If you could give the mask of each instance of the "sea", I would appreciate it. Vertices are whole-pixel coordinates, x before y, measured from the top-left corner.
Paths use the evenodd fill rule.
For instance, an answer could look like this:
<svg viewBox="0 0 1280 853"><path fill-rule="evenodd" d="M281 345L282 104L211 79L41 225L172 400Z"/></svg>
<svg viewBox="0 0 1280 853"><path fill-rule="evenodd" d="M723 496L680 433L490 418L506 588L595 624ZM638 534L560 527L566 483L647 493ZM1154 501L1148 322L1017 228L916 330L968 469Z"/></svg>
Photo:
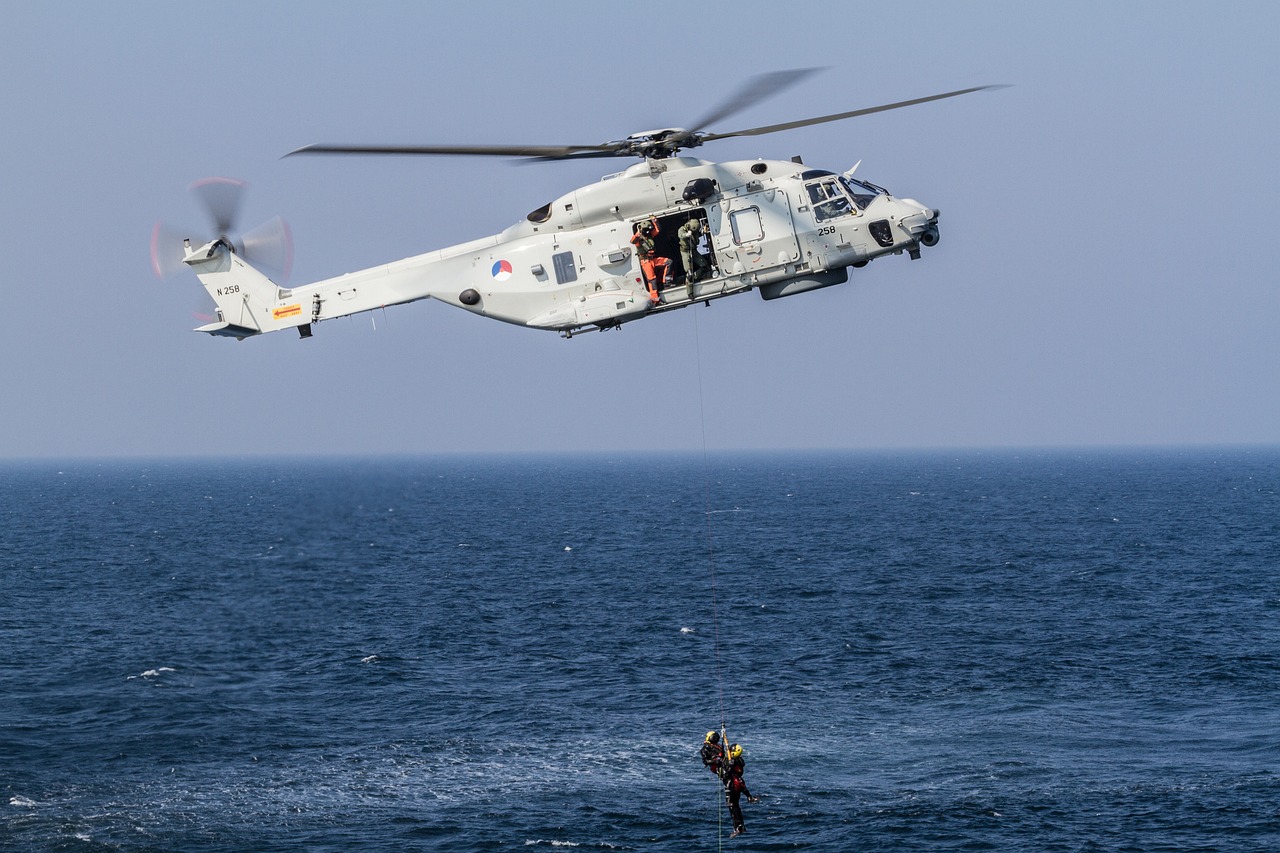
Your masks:
<svg viewBox="0 0 1280 853"><path fill-rule="evenodd" d="M644 455L25 461L0 463L0 849L20 851L807 850L864 851L1272 851L1280 849L1280 448ZM705 734L721 729L746 752L745 833L733 839L719 781L697 758Z"/></svg>

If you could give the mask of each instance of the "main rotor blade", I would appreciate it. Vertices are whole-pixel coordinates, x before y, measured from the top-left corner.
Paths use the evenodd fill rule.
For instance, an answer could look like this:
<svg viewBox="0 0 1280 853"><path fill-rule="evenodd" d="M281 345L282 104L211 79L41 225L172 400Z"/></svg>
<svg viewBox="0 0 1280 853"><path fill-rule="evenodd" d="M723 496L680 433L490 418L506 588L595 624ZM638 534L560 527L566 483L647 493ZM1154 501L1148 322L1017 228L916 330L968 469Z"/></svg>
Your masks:
<svg viewBox="0 0 1280 853"><path fill-rule="evenodd" d="M691 134L731 116L797 83L801 80L821 70L817 68L805 68L771 72L750 78L742 84L736 92L727 98L713 111L689 129Z"/></svg>
<svg viewBox="0 0 1280 853"><path fill-rule="evenodd" d="M592 150L580 150L565 154L550 156L531 156L515 162L532 163L567 160L574 160L604 158L611 158L621 156L631 156L632 152L625 150L620 146L610 146Z"/></svg>
<svg viewBox="0 0 1280 853"><path fill-rule="evenodd" d="M724 133L704 133L701 138L703 142L733 137L760 135L886 111L953 97L982 90L1002 88L999 84L975 87L914 99L808 119Z"/></svg>
<svg viewBox="0 0 1280 853"><path fill-rule="evenodd" d="M289 152L285 157L300 154L410 155L463 155L529 157L545 159L562 159L587 156L612 156L619 150L617 145L579 145L557 146L527 145L465 145L443 146L401 146L313 144Z"/></svg>

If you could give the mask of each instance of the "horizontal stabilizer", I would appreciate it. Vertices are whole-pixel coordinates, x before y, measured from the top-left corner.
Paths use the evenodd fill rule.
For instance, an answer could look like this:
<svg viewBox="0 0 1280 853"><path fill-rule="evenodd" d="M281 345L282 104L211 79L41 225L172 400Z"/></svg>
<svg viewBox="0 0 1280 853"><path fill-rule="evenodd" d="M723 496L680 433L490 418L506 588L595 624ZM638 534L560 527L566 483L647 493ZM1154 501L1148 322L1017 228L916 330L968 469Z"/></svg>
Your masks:
<svg viewBox="0 0 1280 853"><path fill-rule="evenodd" d="M217 336L234 337L238 339L243 339L249 336L259 334L258 330L232 324L225 321L221 321L198 327L193 331L201 332Z"/></svg>

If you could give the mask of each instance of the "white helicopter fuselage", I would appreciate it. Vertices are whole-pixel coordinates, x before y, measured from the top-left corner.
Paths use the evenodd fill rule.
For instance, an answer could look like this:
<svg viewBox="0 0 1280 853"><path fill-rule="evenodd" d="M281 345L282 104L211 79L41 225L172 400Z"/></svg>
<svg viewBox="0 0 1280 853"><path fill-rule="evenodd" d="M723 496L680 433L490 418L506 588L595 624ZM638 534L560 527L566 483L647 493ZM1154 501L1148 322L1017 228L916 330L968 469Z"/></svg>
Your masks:
<svg viewBox="0 0 1280 853"><path fill-rule="evenodd" d="M788 161L709 162L689 157L649 159L567 194L496 235L306 285L283 289L248 264L223 239L185 250L185 262L193 268L219 307L217 320L196 330L239 338L294 327L306 337L324 320L430 298L506 323L561 332L566 338L581 330L614 328L631 320L755 289L768 300L848 281L849 270L882 255L906 252L913 258L937 242L937 211L862 181ZM639 224L656 223L656 253L672 260L664 281L649 281L632 240ZM675 232L692 218L701 221L702 278L688 282Z"/></svg>

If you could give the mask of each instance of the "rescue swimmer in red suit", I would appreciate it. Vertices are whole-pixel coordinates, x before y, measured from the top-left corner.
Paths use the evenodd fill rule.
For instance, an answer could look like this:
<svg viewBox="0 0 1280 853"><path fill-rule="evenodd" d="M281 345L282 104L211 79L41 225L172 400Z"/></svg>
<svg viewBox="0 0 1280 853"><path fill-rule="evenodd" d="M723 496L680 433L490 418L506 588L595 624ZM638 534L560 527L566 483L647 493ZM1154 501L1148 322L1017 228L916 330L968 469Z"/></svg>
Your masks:
<svg viewBox="0 0 1280 853"><path fill-rule="evenodd" d="M735 743L730 746L723 762L721 777L725 787L725 794L734 827L731 838L742 834L745 830L745 824L739 800L744 793L750 803L759 802L759 798L753 796L747 788L743 776L745 764L742 747Z"/></svg>

